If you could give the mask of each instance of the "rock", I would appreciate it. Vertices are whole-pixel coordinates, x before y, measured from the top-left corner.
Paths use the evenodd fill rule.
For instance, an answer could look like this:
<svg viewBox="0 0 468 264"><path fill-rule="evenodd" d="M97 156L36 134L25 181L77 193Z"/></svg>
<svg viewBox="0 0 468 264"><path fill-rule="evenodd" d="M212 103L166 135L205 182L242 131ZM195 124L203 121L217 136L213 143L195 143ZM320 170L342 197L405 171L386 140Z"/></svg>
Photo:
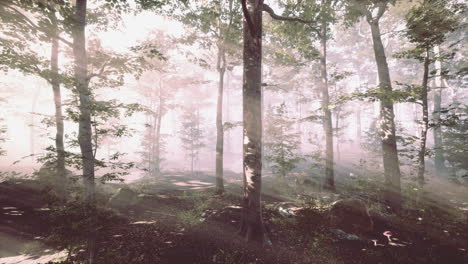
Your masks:
<svg viewBox="0 0 468 264"><path fill-rule="evenodd" d="M338 238L344 240L349 240L354 241L360 240L362 239L358 236L354 234L349 234L340 229L334 229L330 231L335 234L337 237Z"/></svg>
<svg viewBox="0 0 468 264"><path fill-rule="evenodd" d="M133 206L137 204L139 200L138 194L130 188L127 186L120 188L109 200L108 204L109 206L118 210L126 210Z"/></svg>
<svg viewBox="0 0 468 264"><path fill-rule="evenodd" d="M36 172L35 173L37 180L47 185L56 185L58 181L58 177L61 177L57 171L56 166L57 166L55 162L46 162L46 163L42 165L40 169ZM67 179L67 181L69 181L71 177L75 176L74 175L70 170L66 169L65 170L65 175Z"/></svg>
<svg viewBox="0 0 468 264"><path fill-rule="evenodd" d="M347 233L365 233L373 230L373 222L369 214L369 212L365 204L361 200L355 199L343 199L345 200L340 200L333 203L329 213L330 221L330 226L334 228L339 229Z"/></svg>
<svg viewBox="0 0 468 264"><path fill-rule="evenodd" d="M214 212L209 214L208 217L209 220L224 223L229 223L234 224L239 222L241 218L242 210L243 209L239 206L233 205L232 206L228 206L218 211L214 211Z"/></svg>

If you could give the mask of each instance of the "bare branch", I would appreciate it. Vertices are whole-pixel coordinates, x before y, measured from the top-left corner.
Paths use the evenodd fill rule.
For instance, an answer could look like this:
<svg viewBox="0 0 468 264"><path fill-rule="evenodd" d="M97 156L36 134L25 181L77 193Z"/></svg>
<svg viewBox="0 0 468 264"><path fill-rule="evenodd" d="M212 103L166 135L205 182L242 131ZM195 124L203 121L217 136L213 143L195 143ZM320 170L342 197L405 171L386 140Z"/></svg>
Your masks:
<svg viewBox="0 0 468 264"><path fill-rule="evenodd" d="M305 24L311 24L315 22L316 21L310 20L305 20L300 18L290 17L278 16L280 15L275 14L274 10L266 4L263 4L263 11L267 12L273 19L283 21L297 22Z"/></svg>
<svg viewBox="0 0 468 264"><path fill-rule="evenodd" d="M98 73L94 73L89 75L88 74L87 81L90 82L92 78L102 76L106 69L106 68L109 64L109 62L105 62L101 67Z"/></svg>

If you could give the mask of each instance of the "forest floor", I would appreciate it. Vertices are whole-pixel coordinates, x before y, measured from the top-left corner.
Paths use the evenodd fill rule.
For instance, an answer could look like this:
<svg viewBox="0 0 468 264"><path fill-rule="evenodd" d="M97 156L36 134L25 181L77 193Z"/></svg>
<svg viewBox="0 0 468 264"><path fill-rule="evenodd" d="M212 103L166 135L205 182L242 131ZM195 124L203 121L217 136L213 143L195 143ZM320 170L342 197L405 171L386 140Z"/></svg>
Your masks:
<svg viewBox="0 0 468 264"><path fill-rule="evenodd" d="M138 202L100 225L96 233L98 249L97 263L295 263L434 263L449 264L468 263L468 223L463 210L467 209L468 201L461 199L441 199L446 196L440 193L438 199L426 203L422 209L407 208L397 215L387 212L374 205L369 206L374 223L373 231L357 236L341 236L330 226L327 216L329 204L338 198L331 194L322 194L319 201L312 202L317 196L302 204L289 191L278 191L273 183L265 178L263 199L264 205L264 219L272 245L262 246L247 243L237 235L240 216L241 188L239 175L226 175L226 193L222 196L214 194L214 177L201 174L197 175L177 174L173 173L155 180L148 179L131 183L130 187L139 194ZM0 264L25 263L45 263L62 259L67 255L56 239L50 239L57 224L49 207L47 197L34 180L11 180L0 183ZM300 207L295 216L287 217L278 212L277 205L283 202L295 202ZM101 190L103 194L99 199L104 204L120 185L106 184ZM83 255L82 245L77 242L75 250L68 263L82 263ZM353 197L353 192L339 195L339 198Z"/></svg>

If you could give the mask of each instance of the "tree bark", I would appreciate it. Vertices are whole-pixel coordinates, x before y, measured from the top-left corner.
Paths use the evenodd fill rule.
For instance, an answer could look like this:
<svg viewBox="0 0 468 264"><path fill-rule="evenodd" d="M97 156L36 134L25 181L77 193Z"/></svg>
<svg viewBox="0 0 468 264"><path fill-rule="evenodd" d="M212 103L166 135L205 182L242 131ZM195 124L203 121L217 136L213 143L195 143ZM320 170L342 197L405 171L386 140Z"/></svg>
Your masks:
<svg viewBox="0 0 468 264"><path fill-rule="evenodd" d="M51 14L51 18L54 29L52 41L51 52L51 71L52 75L51 82L53 93L55 109L55 117L56 131L55 142L56 146L57 158L56 170L59 182L59 186L58 190L60 199L65 200L66 198L66 181L65 158L64 135L64 124L62 112L62 103L60 86L60 82L58 78L58 64L59 44L59 40L56 36L58 35L57 28L57 23L56 19L55 14Z"/></svg>
<svg viewBox="0 0 468 264"><path fill-rule="evenodd" d="M399 210L401 207L401 185L400 181L401 176L398 157L396 140L393 103L391 97L392 89L390 75L384 48L382 42L379 24L379 19L368 20L371 28L373 43L373 47L378 71L379 83L379 90L381 91L382 95L380 107L380 129L383 154L383 162L385 181L384 199L389 206L395 210Z"/></svg>
<svg viewBox="0 0 468 264"><path fill-rule="evenodd" d="M91 93L87 78L87 56L85 42L86 5L88 0L77 0L76 5L76 23L73 37L74 40L73 51L75 59L75 75L74 73L80 103L79 108L80 112L79 127L79 133L78 137L83 163L83 177L86 191L85 192L84 201L92 205L94 202L94 162L92 140L91 109L91 101L90 97Z"/></svg>
<svg viewBox="0 0 468 264"><path fill-rule="evenodd" d="M418 182L421 187L423 186L425 181L424 177L425 167L425 163L426 143L428 127L429 118L428 109L428 87L429 71L430 59L429 48L426 51L426 56L424 60L424 72L423 77L421 94L422 106L422 112L423 114L421 128L420 145L420 149L418 155Z"/></svg>
<svg viewBox="0 0 468 264"><path fill-rule="evenodd" d="M268 240L265 238L265 230L262 218L261 196L262 142L262 92L261 81L262 53L262 12L263 0L242 0L244 16L243 31L244 40L243 59L243 165L243 206L240 233L248 241L263 243Z"/></svg>
<svg viewBox="0 0 468 264"><path fill-rule="evenodd" d="M219 80L218 89L217 106L216 127L217 131L216 149L216 193L221 194L224 192L223 167L224 141L224 133L222 119L223 97L225 66L224 50L221 48L219 48L218 55L218 66Z"/></svg>
<svg viewBox="0 0 468 264"><path fill-rule="evenodd" d="M432 115L435 123L439 124L441 120L440 114L442 99L442 67L440 59L440 50L439 46L435 46L434 49L435 56L437 57L435 64L436 71L437 71L435 79L434 98L434 107ZM436 126L433 131L434 145L434 153L435 151L434 159L435 167L437 172L441 173L448 171L444 165L445 161L442 150L443 141L441 128L438 126Z"/></svg>
<svg viewBox="0 0 468 264"><path fill-rule="evenodd" d="M335 191L334 176L334 159L333 146L334 148L333 139L332 116L329 106L330 103L327 70L327 38L326 40L327 26L325 22L321 26L321 36L320 38L321 48L320 67L322 91L322 108L324 117L323 122L323 127L325 135L326 146L325 147L325 178L324 189L330 191Z"/></svg>
<svg viewBox="0 0 468 264"><path fill-rule="evenodd" d="M88 241L88 264L94 263L95 245L95 203L94 160L92 140L91 107L91 92L89 88L87 68L86 36L85 38L86 16L87 0L76 0L75 13L75 18L73 30L73 51L75 62L74 72L75 82L79 98L79 112L80 110L78 140L82 156L83 174L83 181L85 188L84 199L86 214L90 221Z"/></svg>

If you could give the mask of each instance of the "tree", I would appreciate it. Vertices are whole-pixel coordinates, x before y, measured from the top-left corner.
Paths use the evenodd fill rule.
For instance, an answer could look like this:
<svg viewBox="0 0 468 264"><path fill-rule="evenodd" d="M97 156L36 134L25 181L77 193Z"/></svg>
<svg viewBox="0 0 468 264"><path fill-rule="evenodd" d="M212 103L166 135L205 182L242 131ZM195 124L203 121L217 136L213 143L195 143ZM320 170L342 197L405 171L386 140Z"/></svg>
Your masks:
<svg viewBox="0 0 468 264"><path fill-rule="evenodd" d="M244 25L243 36L244 40L243 59L243 164L243 216L241 222L240 234L245 237L248 241L254 241L262 243L265 241L265 230L262 219L261 206L260 199L261 195L262 143L262 109L261 69L262 63L262 14L263 0L242 0L242 6L244 17Z"/></svg>
<svg viewBox="0 0 468 264"><path fill-rule="evenodd" d="M191 173L193 176L194 168L194 162L198 160L199 156L200 149L205 146L204 139L203 131L200 127L201 119L199 105L192 104L184 109L182 116L182 126L180 130L180 138L182 142L183 148L187 151L187 155L190 159L191 163L190 162Z"/></svg>
<svg viewBox="0 0 468 264"><path fill-rule="evenodd" d="M70 10L69 6L65 4L59 5L58 1L51 1L47 3L40 1L31 1L25 2L12 0L0 3L1 20L4 22L3 26L6 33L4 38L0 38L2 50L0 57L1 65L7 68L19 70L25 74L29 74L38 76L44 79L51 85L53 92L53 99L55 106L55 120L56 134L55 139L56 161L56 167L59 196L63 201L66 197L65 188L66 173L65 166L64 127L60 84L66 81L64 76L59 74L58 64L59 56L59 43L63 42L69 45L69 42L60 37L60 33L65 30L64 20L58 20L57 14L63 15ZM51 55L50 60L45 59L37 52L26 45L35 41L41 41L51 46ZM34 22L21 12L21 10L29 11L38 21Z"/></svg>
<svg viewBox="0 0 468 264"><path fill-rule="evenodd" d="M394 4L395 0L353 0L348 3L347 15L351 21L355 21L361 17L365 18L371 28L372 39L375 59L377 67L379 81L378 90L380 101L380 132L383 157L383 162L385 181L385 187L384 196L385 202L393 209L398 211L401 207L401 175L398 157L395 129L394 113L392 95L392 87L389 69L381 36L379 22L387 9L389 4Z"/></svg>
<svg viewBox="0 0 468 264"><path fill-rule="evenodd" d="M444 138L443 152L444 158L448 163L451 169L451 176L455 178L461 171L463 177L467 177L468 163L466 157L468 150L466 143L466 132L468 128L468 106L460 103L455 103L441 109L441 119L439 123L432 124L431 126L437 127L438 126L442 128L442 135Z"/></svg>
<svg viewBox="0 0 468 264"><path fill-rule="evenodd" d="M346 123L341 124L340 121L348 117L352 112L345 108L345 102L340 102L340 99L346 96L345 87L339 87L338 83L344 80L352 74L349 72L341 72L333 66L331 73L329 77L329 82L333 89L330 94L330 96L333 107L331 107L332 113L335 117L334 119L335 123L334 134L336 137L336 143L335 141L336 148L337 160L340 160L340 145L341 137L345 134L341 131L346 127ZM360 125L358 120L357 127L361 126Z"/></svg>
<svg viewBox="0 0 468 264"><path fill-rule="evenodd" d="M145 41L136 49L143 52L143 56L148 65L151 70L142 73L137 88L138 92L142 94L146 100L143 107L147 118L144 138L142 144L143 151L141 153L143 157L145 166L149 175L154 176L160 175L165 143L161 130L163 119L167 112L174 107L173 100L176 94L177 88L180 84L181 77L176 75L174 70L175 66L171 64L169 59L164 54L168 54L172 48L177 49L177 44L161 31L153 31Z"/></svg>
<svg viewBox="0 0 468 264"><path fill-rule="evenodd" d="M435 123L440 123L440 114L442 102L442 63L440 60L436 60L435 63L436 73L435 82L435 86L433 90L434 97L432 117ZM443 145L442 132L441 127L433 127L434 152L434 162L436 170L440 173L446 170L444 162L443 151L442 149ZM440 57L440 48L438 45L434 47L434 51L435 57Z"/></svg>
<svg viewBox="0 0 468 264"><path fill-rule="evenodd" d="M284 181L288 173L292 171L301 159L299 155L295 152L298 148L300 144L298 139L300 135L296 132L292 132L291 129L295 122L287 117L287 111L285 103L283 103L276 107L270 107L268 110L265 122L266 127L265 132L265 159L270 163L274 174L276 174L280 179Z"/></svg>
<svg viewBox="0 0 468 264"><path fill-rule="evenodd" d="M195 37L189 37L194 41L198 42L204 47L211 48L214 42L217 51L216 60L216 69L218 73L217 107L216 116L216 159L215 163L216 169L216 192L221 195L224 191L223 168L224 142L223 115L223 103L224 81L226 71L235 63L235 59L233 55L237 55L238 51L237 47L240 40L241 14L239 11L239 5L238 1L232 0L218 0L207 3L190 2L182 9L186 12L180 16L181 21L195 28L197 33ZM202 38L199 33L203 34Z"/></svg>
<svg viewBox="0 0 468 264"><path fill-rule="evenodd" d="M262 133L263 129L262 120L262 34L263 30L262 23L262 12L264 11L270 14L272 18L279 20L310 23L310 21L294 18L279 16L262 0L241 0L242 9L244 17L243 28L243 38L244 42L243 53L243 161L243 207L240 234L245 237L247 241L253 241L261 243L267 242L272 243L266 238L265 229L262 219L261 196L262 142Z"/></svg>
<svg viewBox="0 0 468 264"><path fill-rule="evenodd" d="M320 68L318 81L321 93L321 98L322 124L325 137L325 173L324 188L331 191L335 191L334 176L333 126L329 88L329 82L327 50L327 43L330 38L330 27L338 21L336 13L341 7L342 2L338 0L313 1L285 1L283 15L279 20L298 22L300 23L283 23L281 30L285 38L289 39L290 45L297 49L304 60L313 60L318 59ZM298 16L305 19L296 19L286 17L291 15ZM318 48L314 48L314 41L319 40ZM275 16L271 16L276 20Z"/></svg>
<svg viewBox="0 0 468 264"><path fill-rule="evenodd" d="M425 183L424 177L425 169L426 143L429 121L428 98L428 85L430 74L429 70L430 64L435 60L439 60L442 58L431 58L431 52L434 47L443 43L447 34L455 30L458 25L456 14L447 7L447 1L431 0L425 0L419 5L412 8L406 16L407 26L408 29L406 35L410 41L416 45L415 48L404 53L405 57L414 58L423 61L423 78L421 86L417 87L419 100L421 101L422 111L422 118L420 144L418 155L418 181L421 186Z"/></svg>
<svg viewBox="0 0 468 264"><path fill-rule="evenodd" d="M93 216L95 211L95 167L93 147L92 143L93 137L92 133L91 112L92 107L91 102L88 75L88 64L86 46L86 39L85 32L86 26L87 0L77 0L75 6L72 35L73 39L73 52L75 65L74 70L74 78L77 93L79 97L79 125L78 140L81 152L83 169L82 175L85 188L84 199L86 207L86 215L90 220L89 233L89 238L87 244L88 261L90 264L94 263L96 247L96 240L93 229L95 224L95 220Z"/></svg>

